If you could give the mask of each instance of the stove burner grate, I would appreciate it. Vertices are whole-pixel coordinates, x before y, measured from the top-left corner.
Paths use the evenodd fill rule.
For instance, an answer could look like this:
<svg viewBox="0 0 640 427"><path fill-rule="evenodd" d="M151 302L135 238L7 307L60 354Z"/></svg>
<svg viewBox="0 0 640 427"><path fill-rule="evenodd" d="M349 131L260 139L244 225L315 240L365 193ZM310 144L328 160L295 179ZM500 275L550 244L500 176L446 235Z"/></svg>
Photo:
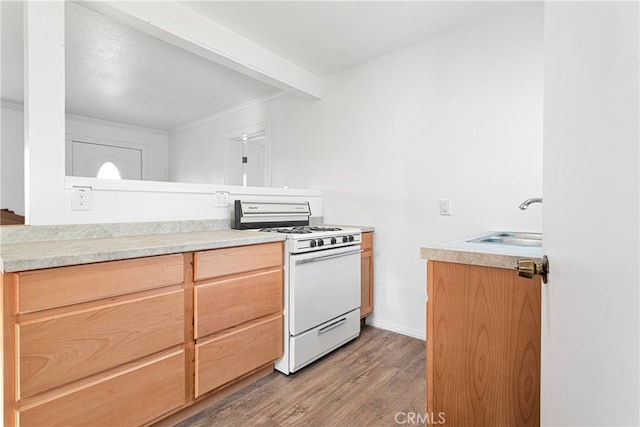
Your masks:
<svg viewBox="0 0 640 427"><path fill-rule="evenodd" d="M274 232L292 234L309 234L315 232L337 231L341 231L341 228L335 227L327 227L315 226L311 227L307 226L297 226L295 227L267 228L263 228L258 231L265 232Z"/></svg>
<svg viewBox="0 0 640 427"><path fill-rule="evenodd" d="M325 231L341 231L342 229L338 227L324 227L313 226L308 228L312 231L322 232Z"/></svg>

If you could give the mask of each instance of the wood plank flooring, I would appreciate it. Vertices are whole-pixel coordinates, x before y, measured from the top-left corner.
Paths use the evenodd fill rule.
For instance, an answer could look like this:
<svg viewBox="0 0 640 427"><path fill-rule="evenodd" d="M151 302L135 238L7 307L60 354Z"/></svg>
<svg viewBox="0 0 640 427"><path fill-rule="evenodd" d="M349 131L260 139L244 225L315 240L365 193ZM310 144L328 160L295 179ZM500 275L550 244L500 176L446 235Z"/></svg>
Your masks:
<svg viewBox="0 0 640 427"><path fill-rule="evenodd" d="M401 413L425 414L426 406L425 358L426 350L424 341L364 325L359 338L292 375L288 376L275 372L255 383L218 402L177 425L178 427L241 426L296 426L333 427L390 426L408 424L406 415Z"/></svg>

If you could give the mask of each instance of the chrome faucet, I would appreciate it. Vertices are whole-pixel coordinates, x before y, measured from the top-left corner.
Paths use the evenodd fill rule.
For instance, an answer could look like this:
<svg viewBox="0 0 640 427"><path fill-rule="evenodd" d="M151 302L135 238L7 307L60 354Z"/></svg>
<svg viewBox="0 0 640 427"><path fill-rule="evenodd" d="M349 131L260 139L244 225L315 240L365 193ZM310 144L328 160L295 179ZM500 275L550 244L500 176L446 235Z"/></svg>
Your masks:
<svg viewBox="0 0 640 427"><path fill-rule="evenodd" d="M529 206L534 203L542 203L544 199L540 198L531 198L526 200L519 205L519 209L521 210L525 210L528 209Z"/></svg>

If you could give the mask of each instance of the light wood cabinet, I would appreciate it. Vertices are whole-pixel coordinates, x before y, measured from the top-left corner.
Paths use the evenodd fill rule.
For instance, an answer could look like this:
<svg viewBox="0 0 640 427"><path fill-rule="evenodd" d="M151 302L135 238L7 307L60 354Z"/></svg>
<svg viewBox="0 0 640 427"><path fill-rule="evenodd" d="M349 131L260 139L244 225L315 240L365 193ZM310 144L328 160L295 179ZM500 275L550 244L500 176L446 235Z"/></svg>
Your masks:
<svg viewBox="0 0 640 427"><path fill-rule="evenodd" d="M25 313L59 307L121 295L182 283L183 279L183 255L167 255L163 256L133 259L96 264L90 264L31 271L19 273L19 293L17 294L18 312Z"/></svg>
<svg viewBox="0 0 640 427"><path fill-rule="evenodd" d="M183 406L185 401L184 387L185 365L185 350L178 350L137 364L127 369L123 369L98 380L80 384L68 393L60 393L51 400L43 400L32 405L26 403L20 410L20 426L104 426L143 425L163 414Z"/></svg>
<svg viewBox="0 0 640 427"><path fill-rule="evenodd" d="M102 424L137 425L147 423L183 406L186 402L185 351L185 329L192 322L185 317L184 264L183 255L171 255L128 261L119 261L8 274L3 277L5 352L16 356L5 358L5 425L83 425Z"/></svg>
<svg viewBox="0 0 640 427"><path fill-rule="evenodd" d="M283 353L283 243L269 243L253 246L221 249L195 253L194 257L195 299L194 309L195 347L195 396L198 398L219 388L223 388L247 375L273 364Z"/></svg>
<svg viewBox="0 0 640 427"><path fill-rule="evenodd" d="M273 362L283 355L283 242L278 242L189 253L2 274L3 301L2 318L4 361L4 424L27 426L146 425L172 416L177 419L197 406L237 389L273 371Z"/></svg>
<svg viewBox="0 0 640 427"><path fill-rule="evenodd" d="M282 315L278 314L240 325L240 326L206 338L198 342L195 349L196 377L195 393L197 397L222 386L282 357L283 348Z"/></svg>
<svg viewBox="0 0 640 427"><path fill-rule="evenodd" d="M488 426L501 425L536 426L540 424L540 349L541 285L539 276L533 279L520 278L514 270L429 261L427 291L427 413L442 414L448 425L465 426Z"/></svg>
<svg viewBox="0 0 640 427"><path fill-rule="evenodd" d="M17 324L18 350L20 377L19 398L31 396L90 376L158 352L184 342L184 318L183 291L179 289L149 296L139 297L113 303L108 303L92 308L74 307L64 313L40 316L31 320L22 320Z"/></svg>
<svg viewBox="0 0 640 427"><path fill-rule="evenodd" d="M362 233L362 241L361 245L362 249L361 258L361 298L360 315L361 319L370 315L373 311L373 232Z"/></svg>

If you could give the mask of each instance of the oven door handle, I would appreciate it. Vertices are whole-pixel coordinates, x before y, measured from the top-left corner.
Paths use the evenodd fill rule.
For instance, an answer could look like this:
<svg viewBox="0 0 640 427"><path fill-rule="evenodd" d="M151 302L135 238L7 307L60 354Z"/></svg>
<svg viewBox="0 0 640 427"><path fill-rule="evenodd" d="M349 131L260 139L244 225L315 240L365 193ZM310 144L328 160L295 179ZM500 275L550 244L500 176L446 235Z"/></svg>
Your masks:
<svg viewBox="0 0 640 427"><path fill-rule="evenodd" d="M313 258L300 260L296 260L295 263L296 265L301 264L309 263L319 261L335 258L346 256L354 254L361 253L363 249L359 249L354 251L344 252L339 254L329 255Z"/></svg>

